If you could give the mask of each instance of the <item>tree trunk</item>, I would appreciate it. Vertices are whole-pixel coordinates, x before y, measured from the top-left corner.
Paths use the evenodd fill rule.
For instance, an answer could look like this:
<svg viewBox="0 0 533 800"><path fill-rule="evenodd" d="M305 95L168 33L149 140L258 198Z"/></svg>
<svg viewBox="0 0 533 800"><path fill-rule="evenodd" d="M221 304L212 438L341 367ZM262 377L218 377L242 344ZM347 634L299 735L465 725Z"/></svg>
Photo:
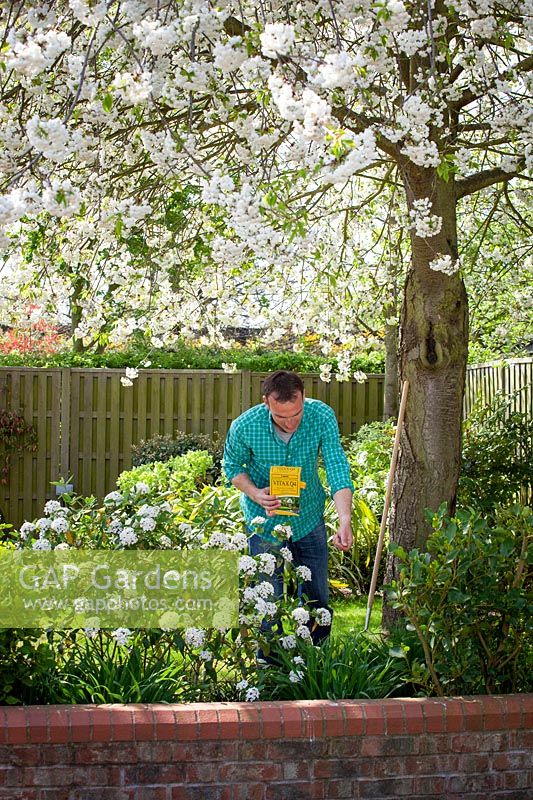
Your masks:
<svg viewBox="0 0 533 800"><path fill-rule="evenodd" d="M383 421L385 421L391 418L397 419L399 402L398 363L398 325L387 325L385 331L385 348L386 352L385 359L384 396Z"/></svg>
<svg viewBox="0 0 533 800"><path fill-rule="evenodd" d="M441 254L457 259L456 197L453 181L445 182L437 176L435 170L404 163L402 167L409 208L415 199L430 197L433 204L432 213L442 217L442 228L440 233L428 239L419 238L411 232L412 261L405 285L400 332L400 379L409 381L409 392L400 452L393 489L390 520L390 538L406 549L423 548L431 529L425 517L425 509L435 510L445 501L450 511L454 511L460 466L462 410L468 343L468 316L466 291L459 273L451 276L429 269L429 262ZM395 559L388 555L385 583L389 583L398 574ZM388 628L397 618L397 614L385 604L382 623Z"/></svg>

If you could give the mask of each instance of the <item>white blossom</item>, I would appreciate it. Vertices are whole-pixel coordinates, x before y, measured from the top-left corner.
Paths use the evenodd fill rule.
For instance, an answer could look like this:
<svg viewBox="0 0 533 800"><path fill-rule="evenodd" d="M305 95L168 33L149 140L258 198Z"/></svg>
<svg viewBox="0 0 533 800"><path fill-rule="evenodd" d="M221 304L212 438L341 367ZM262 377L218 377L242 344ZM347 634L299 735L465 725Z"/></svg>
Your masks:
<svg viewBox="0 0 533 800"><path fill-rule="evenodd" d="M118 534L120 543L124 546L132 545L137 543L138 537L134 530L131 526L127 526L120 530Z"/></svg>
<svg viewBox="0 0 533 800"><path fill-rule="evenodd" d="M417 236L421 238L430 238L436 235L440 232L442 225L442 218L431 213L432 204L430 198L425 197L413 201L413 207L410 211L411 226L415 231Z"/></svg>
<svg viewBox="0 0 533 800"><path fill-rule="evenodd" d="M267 575L273 575L276 567L276 558L274 554L270 553L260 553L259 556L260 572L261 572Z"/></svg>
<svg viewBox="0 0 533 800"><path fill-rule="evenodd" d="M244 555L239 558L238 566L240 574L251 576L255 575L257 568L257 564L255 560L250 556Z"/></svg>
<svg viewBox="0 0 533 800"><path fill-rule="evenodd" d="M49 515L53 514L62 508L61 503L56 500L50 500L45 503L43 510L45 514Z"/></svg>
<svg viewBox="0 0 533 800"><path fill-rule="evenodd" d="M262 55L275 59L279 55L288 55L295 42L295 32L292 26L281 23L267 23L263 31L260 36Z"/></svg>
<svg viewBox="0 0 533 800"><path fill-rule="evenodd" d="M246 690L245 698L246 702L253 702L258 700L260 695L260 690L256 687L251 687Z"/></svg>
<svg viewBox="0 0 533 800"><path fill-rule="evenodd" d="M115 629L112 633L112 638L120 645L127 645L133 635L131 630L127 628L121 627L122 628Z"/></svg>
<svg viewBox="0 0 533 800"><path fill-rule="evenodd" d="M201 629L195 628L187 628L184 633L184 637L185 643L190 647L195 648L201 648L205 641L205 631Z"/></svg>
<svg viewBox="0 0 533 800"><path fill-rule="evenodd" d="M449 255L440 255L428 264L431 270L443 272L445 275L451 276L457 273L460 267L460 263L459 260L455 260Z"/></svg>
<svg viewBox="0 0 533 800"><path fill-rule="evenodd" d="M314 613L315 618L318 625L323 626L327 626L331 625L332 618L331 613L328 609L324 608L318 608Z"/></svg>
<svg viewBox="0 0 533 800"><path fill-rule="evenodd" d="M304 625L309 621L310 617L309 613L306 609L302 607L298 607L292 611L291 617L300 625Z"/></svg>
<svg viewBox="0 0 533 800"><path fill-rule="evenodd" d="M69 132L65 125L61 120L56 118L43 119L34 114L27 123L26 131L29 141L33 148L46 157L50 161L60 164L67 160L71 156L73 151L71 142Z"/></svg>
<svg viewBox="0 0 533 800"><path fill-rule="evenodd" d="M69 528L69 523L65 518L61 517L57 517L56 519L52 520L50 528L57 533L65 533Z"/></svg>
<svg viewBox="0 0 533 800"><path fill-rule="evenodd" d="M320 379L324 382L329 383L331 380L332 367L330 363L320 365Z"/></svg>
<svg viewBox="0 0 533 800"><path fill-rule="evenodd" d="M27 521L22 524L19 533L21 539L25 540L29 536L36 530L36 526L32 523Z"/></svg>
<svg viewBox="0 0 533 800"><path fill-rule="evenodd" d="M47 538L41 536L32 543L32 550L51 550L52 546L50 542Z"/></svg>
<svg viewBox="0 0 533 800"><path fill-rule="evenodd" d="M293 634L281 637L279 641L281 645L284 649L292 649L296 647L297 640Z"/></svg>
<svg viewBox="0 0 533 800"><path fill-rule="evenodd" d="M297 627L296 631L296 635L303 639L303 640L310 641L312 640L311 634L308 627L303 624Z"/></svg>
<svg viewBox="0 0 533 800"><path fill-rule="evenodd" d="M296 568L296 573L299 578L304 582L311 581L312 577L312 573L310 568L304 565L301 565Z"/></svg>
<svg viewBox="0 0 533 800"><path fill-rule="evenodd" d="M286 561L291 562L293 561L293 555L291 551L288 547L284 547L280 548L280 554Z"/></svg>

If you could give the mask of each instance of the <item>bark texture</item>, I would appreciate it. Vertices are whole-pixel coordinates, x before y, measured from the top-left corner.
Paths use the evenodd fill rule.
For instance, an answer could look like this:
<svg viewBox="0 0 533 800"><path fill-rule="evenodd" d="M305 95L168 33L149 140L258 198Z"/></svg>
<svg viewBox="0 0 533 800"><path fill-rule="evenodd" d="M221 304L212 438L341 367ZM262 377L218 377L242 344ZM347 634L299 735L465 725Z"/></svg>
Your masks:
<svg viewBox="0 0 533 800"><path fill-rule="evenodd" d="M386 351L385 364L384 393L384 397L383 420L385 421L391 418L397 419L399 406L398 344L398 326L387 325L385 333L385 347Z"/></svg>
<svg viewBox="0 0 533 800"><path fill-rule="evenodd" d="M437 177L435 171L405 164L402 169L409 206L416 198L431 197L434 213L443 219L441 232L427 240L412 234L412 261L405 287L400 329L400 377L410 385L400 452L393 490L390 520L390 538L408 550L414 547L423 548L431 528L425 518L425 509L436 510L443 501L454 510L460 466L462 409L468 345L468 315L466 291L462 280L458 274L451 276L429 269L429 262L442 254L457 257L456 199L453 181L447 183ZM386 583L396 576L396 561L389 555L387 563ZM384 607L383 622L387 628L395 621L396 615L388 605Z"/></svg>

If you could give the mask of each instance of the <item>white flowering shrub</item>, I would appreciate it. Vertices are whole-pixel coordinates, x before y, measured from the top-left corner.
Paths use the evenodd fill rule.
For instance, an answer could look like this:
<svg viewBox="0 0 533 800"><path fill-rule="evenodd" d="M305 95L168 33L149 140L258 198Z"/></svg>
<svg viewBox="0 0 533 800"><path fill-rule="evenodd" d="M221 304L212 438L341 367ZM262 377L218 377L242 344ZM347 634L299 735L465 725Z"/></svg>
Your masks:
<svg viewBox="0 0 533 800"><path fill-rule="evenodd" d="M308 609L296 598L276 599L270 577L281 563L294 584L309 579L310 571L305 567L293 568L289 547L282 547L279 556L267 553L253 557L248 554L248 542L239 505L239 493L233 488L205 486L185 492L175 482L169 486L167 473L152 472L153 481L118 481L129 488L110 492L100 504L93 498L64 496L64 505L54 500L46 503L42 517L22 525L15 538L16 548L51 550L75 548L94 549L219 549L239 552L240 591L239 627L234 629L132 630L126 628L49 633L49 638L56 643L56 673L50 685L54 700L78 702L111 699L111 694L129 701L151 698L212 700L219 699L258 700L256 655L260 647L266 653L278 649L295 652L301 641L310 641L312 626L329 624L331 620L327 609ZM143 660L138 660L144 651L151 668L149 685L140 696L128 676L140 670ZM264 619L282 626L279 643L260 631ZM97 685L97 676L106 670L114 672L115 688ZM290 535L290 526L278 525L275 533L284 541ZM67 672L78 676L77 690L66 677ZM259 531L264 520L257 517L254 528Z"/></svg>

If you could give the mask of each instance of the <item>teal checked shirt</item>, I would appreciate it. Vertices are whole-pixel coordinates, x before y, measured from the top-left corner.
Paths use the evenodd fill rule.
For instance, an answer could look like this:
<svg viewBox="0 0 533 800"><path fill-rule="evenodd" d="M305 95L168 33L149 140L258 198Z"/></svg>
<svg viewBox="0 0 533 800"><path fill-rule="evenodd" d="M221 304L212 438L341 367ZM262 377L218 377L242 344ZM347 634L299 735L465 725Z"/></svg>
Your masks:
<svg viewBox="0 0 533 800"><path fill-rule="evenodd" d="M300 500L300 514L296 517L277 515L268 518L264 509L242 493L241 504L247 525L257 516L266 518L262 535L269 539L273 538L270 533L277 524L291 524L293 541L301 539L315 528L323 514L326 495L318 476L318 456L322 455L328 483L332 496L340 489L349 488L353 491L347 458L342 448L337 421L333 410L326 404L318 400L305 399L303 415L298 427L287 444L277 435L269 409L263 404L257 405L242 414L231 424L225 443L223 466L228 482L244 471L257 488L269 487L270 466L298 466L302 468L301 478L306 484L306 488L302 490Z"/></svg>

